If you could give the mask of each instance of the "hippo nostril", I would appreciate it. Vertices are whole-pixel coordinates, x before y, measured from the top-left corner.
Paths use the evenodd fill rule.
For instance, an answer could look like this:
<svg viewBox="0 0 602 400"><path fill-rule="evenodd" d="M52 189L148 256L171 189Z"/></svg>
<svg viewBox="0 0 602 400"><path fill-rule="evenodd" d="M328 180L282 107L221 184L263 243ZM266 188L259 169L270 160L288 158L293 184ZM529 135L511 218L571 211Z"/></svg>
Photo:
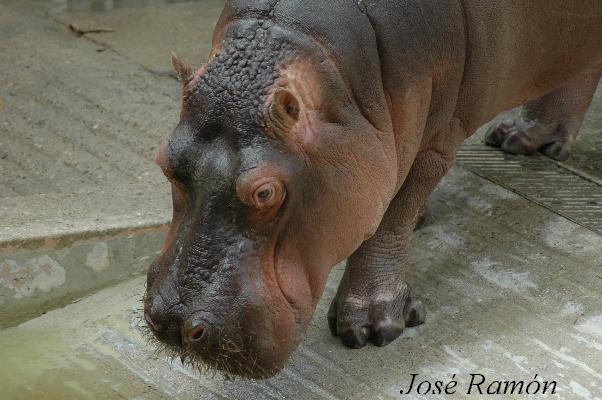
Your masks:
<svg viewBox="0 0 602 400"><path fill-rule="evenodd" d="M189 331L187 336L188 342L192 343L200 341L202 339L205 328L201 325L198 325L194 327Z"/></svg>

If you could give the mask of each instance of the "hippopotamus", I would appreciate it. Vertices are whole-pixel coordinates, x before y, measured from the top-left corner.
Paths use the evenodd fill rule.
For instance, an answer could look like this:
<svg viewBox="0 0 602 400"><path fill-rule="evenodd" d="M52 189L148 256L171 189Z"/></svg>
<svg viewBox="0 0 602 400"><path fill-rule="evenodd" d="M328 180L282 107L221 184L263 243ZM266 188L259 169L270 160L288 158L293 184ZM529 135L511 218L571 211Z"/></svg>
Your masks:
<svg viewBox="0 0 602 400"><path fill-rule="evenodd" d="M164 347L191 363L248 378L267 378L279 373L305 333L333 266L347 259L345 272L328 313L329 328L347 347L384 346L396 339L404 329L425 322L425 308L405 280L411 237L430 194L450 168L460 143L501 112L524 104L523 111L512 123L499 124L489 131L485 142L511 153L530 154L538 151L559 161L567 158L602 72L602 2L598 0L403 0L228 0L216 25L208 61L196 70L174 56L172 61L182 86L182 106L179 124L161 147L156 160L171 183L174 216L161 252L148 271L145 318L152 333Z"/></svg>

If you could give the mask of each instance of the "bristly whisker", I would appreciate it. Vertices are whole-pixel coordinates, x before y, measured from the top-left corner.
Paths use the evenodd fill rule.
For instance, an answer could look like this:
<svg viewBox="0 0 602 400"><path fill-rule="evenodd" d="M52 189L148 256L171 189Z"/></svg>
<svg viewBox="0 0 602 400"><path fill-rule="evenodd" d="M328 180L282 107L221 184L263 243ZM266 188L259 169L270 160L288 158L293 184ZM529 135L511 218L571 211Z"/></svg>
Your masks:
<svg viewBox="0 0 602 400"><path fill-rule="evenodd" d="M214 357L207 357L190 346L179 347L168 345L158 340L150 328L142 318L138 318L138 330L145 339L149 346L154 347L152 356L156 358L167 357L173 362L179 361L182 365L196 369L203 375L214 377L219 374L227 381L232 381L239 377L245 379L252 376L256 378L270 375L259 366L257 357L252 354L245 343L249 342L252 338L246 335L238 340L228 337L224 334L225 328L216 329L205 339L209 342L215 340L214 347L220 350Z"/></svg>

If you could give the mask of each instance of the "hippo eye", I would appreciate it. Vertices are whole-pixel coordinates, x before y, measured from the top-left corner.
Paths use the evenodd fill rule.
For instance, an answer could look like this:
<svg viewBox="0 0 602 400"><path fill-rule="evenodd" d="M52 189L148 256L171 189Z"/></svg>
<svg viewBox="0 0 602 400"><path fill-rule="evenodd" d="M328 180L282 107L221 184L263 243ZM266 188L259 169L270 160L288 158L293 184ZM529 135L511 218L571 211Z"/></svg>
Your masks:
<svg viewBox="0 0 602 400"><path fill-rule="evenodd" d="M270 189L266 189L258 193L258 197L259 201L265 202L270 200L269 199L273 196L273 191L270 187Z"/></svg>
<svg viewBox="0 0 602 400"><path fill-rule="evenodd" d="M256 189L254 196L254 200L255 204L258 208L262 208L271 205L272 201L275 197L276 193L276 188L273 182L265 183Z"/></svg>
<svg viewBox="0 0 602 400"><path fill-rule="evenodd" d="M236 187L237 193L241 201L252 208L251 213L252 219L256 222L265 222L275 218L287 195L284 183L276 177L269 175L257 176L259 171L255 170L250 175L240 177Z"/></svg>

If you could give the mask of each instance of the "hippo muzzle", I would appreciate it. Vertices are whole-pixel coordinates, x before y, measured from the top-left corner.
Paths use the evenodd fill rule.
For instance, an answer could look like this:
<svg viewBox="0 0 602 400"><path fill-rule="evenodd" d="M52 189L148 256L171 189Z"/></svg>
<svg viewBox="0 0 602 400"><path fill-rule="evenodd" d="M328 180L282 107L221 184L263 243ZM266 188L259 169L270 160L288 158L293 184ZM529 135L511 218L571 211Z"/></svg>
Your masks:
<svg viewBox="0 0 602 400"><path fill-rule="evenodd" d="M281 369L297 342L295 311L285 302L266 295L260 285L244 272L248 269L233 265L224 267L218 279L211 278L207 281L193 282L193 277L183 278L189 281L185 283L176 276L162 276L153 281L152 272L175 267L171 265L162 265L160 261L152 265L149 275L149 288L145 301L145 318L150 329L166 350L179 357L186 362L202 368L219 370L228 376L235 375L252 378L265 378L273 375Z"/></svg>
<svg viewBox="0 0 602 400"><path fill-rule="evenodd" d="M274 264L275 239L271 239L262 232L245 230L246 220L237 216L245 207L241 199L239 204L230 204L223 196L231 196L235 189L226 183L212 187L212 193L195 193L193 184L191 190L175 183L173 188L174 216L163 252L149 268L145 301L145 319L152 333L167 349L189 363L218 370L226 374L255 378L263 378L271 376L280 370L291 352L296 346L303 330L297 307L289 298L296 298L296 293L285 295L279 283ZM262 174L258 183L240 182L250 174L257 176L257 171L243 174L238 186L250 184L258 193L255 198L261 202L272 201L271 207L280 208L285 195ZM209 174L218 174L217 168L205 167ZM256 215L258 219L277 218L272 215ZM218 180L228 182L223 176ZM270 224L279 225L273 219ZM218 158L222 162L228 157ZM273 214L274 209L265 211Z"/></svg>

